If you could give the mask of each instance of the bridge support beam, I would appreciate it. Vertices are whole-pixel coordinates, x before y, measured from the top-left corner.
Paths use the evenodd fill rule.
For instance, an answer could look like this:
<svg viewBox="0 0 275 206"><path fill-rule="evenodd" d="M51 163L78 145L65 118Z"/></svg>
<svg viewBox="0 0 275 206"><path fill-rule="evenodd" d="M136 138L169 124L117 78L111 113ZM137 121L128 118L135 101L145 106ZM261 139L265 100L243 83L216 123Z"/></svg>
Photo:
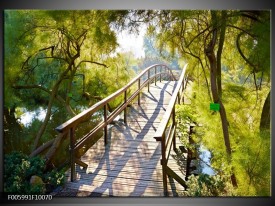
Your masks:
<svg viewBox="0 0 275 206"><path fill-rule="evenodd" d="M78 164L80 166L82 166L85 170L88 166L88 165L79 159L76 158L75 160L77 165Z"/></svg>
<svg viewBox="0 0 275 206"><path fill-rule="evenodd" d="M184 180L178 175L169 167L167 166L166 168L168 176L173 178L174 179L179 183L185 188L187 188L187 186L185 180Z"/></svg>

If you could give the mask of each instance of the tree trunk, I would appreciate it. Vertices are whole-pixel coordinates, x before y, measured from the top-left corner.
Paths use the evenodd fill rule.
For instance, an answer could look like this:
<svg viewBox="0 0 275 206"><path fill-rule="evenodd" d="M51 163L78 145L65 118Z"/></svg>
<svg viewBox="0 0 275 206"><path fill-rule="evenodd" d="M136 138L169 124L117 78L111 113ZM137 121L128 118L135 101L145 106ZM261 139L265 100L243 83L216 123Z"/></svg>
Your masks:
<svg viewBox="0 0 275 206"><path fill-rule="evenodd" d="M261 132L270 131L270 90L264 103L264 105L262 111L260 123L260 130Z"/></svg>
<svg viewBox="0 0 275 206"><path fill-rule="evenodd" d="M229 160L230 165L231 163L232 153L230 141L228 128L228 124L227 120L226 111L222 102L223 101L219 101L220 105L220 115L222 123L223 132L224 136L224 140L226 148L226 150ZM231 177L232 186L237 187L237 182L236 177L234 172L232 172ZM233 167L232 170L234 170Z"/></svg>
<svg viewBox="0 0 275 206"><path fill-rule="evenodd" d="M5 107L3 108L4 118L3 124L4 134L4 138L3 136L4 144L4 153L8 153L15 150L22 150L24 149L21 141L22 135L23 130L16 118L15 115L15 107L9 108Z"/></svg>
<svg viewBox="0 0 275 206"><path fill-rule="evenodd" d="M222 92L221 75L221 59L223 48L225 36L226 26L226 19L227 14L225 10L223 10L222 12L221 19L220 23L221 21L220 35L218 48L217 55L217 76L218 92L219 98L222 99Z"/></svg>
<svg viewBox="0 0 275 206"><path fill-rule="evenodd" d="M44 120L36 136L33 147L33 151L38 147L39 141L42 136L44 133L46 129L48 123L50 119L51 113L51 111L55 97L57 94L59 87L61 83L64 79L68 72L72 69L72 65L74 64L75 59L77 59L78 58L80 54L78 50L78 53L73 57L72 57L71 61L66 70L62 73L57 81L53 87L50 97L47 109L47 112Z"/></svg>
<svg viewBox="0 0 275 206"><path fill-rule="evenodd" d="M220 104L220 114L222 125L224 139L226 150L227 156L228 154L229 164L231 164L231 148L229 135L228 128L228 123L225 109L221 99L220 100L217 84L218 77L217 76L217 59L215 55L214 50L216 44L218 32L217 27L218 29L217 21L218 23L218 17L216 11L212 11L211 14L212 19L213 23L212 37L209 43L206 47L205 49L205 53L209 61L210 65L210 75L211 89L214 102ZM237 183L236 178L234 172L233 172L231 176L231 181L233 186L237 188ZM223 34L219 34L221 35L220 40L224 39ZM219 45L223 45L223 42L222 44L220 43ZM225 32L225 30L222 31ZM221 66L221 64L218 65ZM221 55L221 50L220 53Z"/></svg>
<svg viewBox="0 0 275 206"><path fill-rule="evenodd" d="M51 113L51 111L53 104L55 96L57 93L59 86L59 84L56 84L54 87L50 96L49 103L48 103L46 115L44 120L36 136L33 147L33 151L38 147L39 141L42 136L44 133L46 129L48 123L50 119Z"/></svg>

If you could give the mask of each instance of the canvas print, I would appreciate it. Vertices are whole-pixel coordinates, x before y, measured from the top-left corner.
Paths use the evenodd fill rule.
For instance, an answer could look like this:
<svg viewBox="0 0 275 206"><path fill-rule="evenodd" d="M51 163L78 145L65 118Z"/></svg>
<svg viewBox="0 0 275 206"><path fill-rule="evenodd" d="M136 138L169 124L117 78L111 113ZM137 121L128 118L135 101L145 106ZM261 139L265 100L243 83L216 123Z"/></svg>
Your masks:
<svg viewBox="0 0 275 206"><path fill-rule="evenodd" d="M10 198L106 197L194 197L271 196L271 167L270 98L271 83L270 68L270 10L4 10L4 161L4 192L11 194ZM12 194L21 195L33 196L12 196Z"/></svg>

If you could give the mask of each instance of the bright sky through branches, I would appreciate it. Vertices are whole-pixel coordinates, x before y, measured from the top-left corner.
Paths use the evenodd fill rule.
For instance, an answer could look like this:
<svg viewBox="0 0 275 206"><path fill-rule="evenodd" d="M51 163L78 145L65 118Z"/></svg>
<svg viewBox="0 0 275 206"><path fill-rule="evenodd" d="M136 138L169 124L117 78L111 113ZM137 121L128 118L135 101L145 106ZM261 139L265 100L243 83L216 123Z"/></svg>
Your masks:
<svg viewBox="0 0 275 206"><path fill-rule="evenodd" d="M129 34L129 32L125 30L121 32L117 33L119 47L117 50L118 54L120 52L127 52L131 51L137 59L145 56L145 54L143 46L143 42L144 36L146 32L146 27L145 25L140 27L139 34Z"/></svg>

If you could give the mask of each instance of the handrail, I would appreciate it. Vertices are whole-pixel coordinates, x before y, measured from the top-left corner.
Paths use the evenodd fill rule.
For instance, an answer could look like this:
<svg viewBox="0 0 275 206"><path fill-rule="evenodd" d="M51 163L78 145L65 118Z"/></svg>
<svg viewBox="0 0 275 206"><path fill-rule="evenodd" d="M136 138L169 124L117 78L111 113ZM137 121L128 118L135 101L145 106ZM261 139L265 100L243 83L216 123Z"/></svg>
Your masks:
<svg viewBox="0 0 275 206"><path fill-rule="evenodd" d="M187 65L187 63L184 67L180 77L178 81L177 86L172 95L171 99L164 115L161 122L160 123L156 132L155 133L154 137L157 141L161 141L162 160L161 161L163 173L163 178L164 194L167 195L167 175L171 176L181 184L186 187L185 181L181 179L178 175L173 172L167 165L171 149L173 142L173 149L176 150L176 127L175 112L175 108L176 102L180 103L180 100L183 93L184 87L184 78ZM170 127L169 123L172 118L172 122Z"/></svg>
<svg viewBox="0 0 275 206"><path fill-rule="evenodd" d="M126 85L112 94L100 101L95 104L91 107L89 109L85 110L69 120L64 123L56 128L57 131L61 133L67 130L75 124L79 122L79 120L94 113L99 110L102 106L106 104L124 92L140 79L145 73L158 66L163 66L170 70L172 70L165 65L161 64L156 64L149 67L148 67L144 70L136 77ZM170 75L173 75L172 71ZM158 75L162 74L160 73L156 74ZM173 78L175 79L174 75Z"/></svg>
<svg viewBox="0 0 275 206"><path fill-rule="evenodd" d="M92 106L88 109L83 111L77 115L57 127L55 130L60 133L69 133L70 139L70 147L71 177L71 181L74 181L75 177L75 163L80 164L85 167L88 165L75 158L75 151L79 149L85 145L98 131L104 129L104 140L106 146L107 142L107 125L110 123L124 110L124 121L126 124L126 110L128 105L138 96L138 103L140 106L140 92L147 84L149 92L149 86L153 79L155 81L155 85L159 75L160 82L163 74L169 74L170 78L176 80L170 68L165 65L161 64L156 64L148 67L144 70L136 77L123 87L107 97ZM81 138L77 143L75 137L75 130L79 124L95 113L102 108L104 109L104 119L93 129L88 133ZM107 104L113 100L117 97L124 94L124 102L120 105L113 111L109 114L107 114ZM133 85L138 82L138 88L131 96L127 97L127 90ZM145 80L141 85L141 81L145 76ZM152 69L154 73L152 76L151 74ZM157 73L157 69L159 70Z"/></svg>

